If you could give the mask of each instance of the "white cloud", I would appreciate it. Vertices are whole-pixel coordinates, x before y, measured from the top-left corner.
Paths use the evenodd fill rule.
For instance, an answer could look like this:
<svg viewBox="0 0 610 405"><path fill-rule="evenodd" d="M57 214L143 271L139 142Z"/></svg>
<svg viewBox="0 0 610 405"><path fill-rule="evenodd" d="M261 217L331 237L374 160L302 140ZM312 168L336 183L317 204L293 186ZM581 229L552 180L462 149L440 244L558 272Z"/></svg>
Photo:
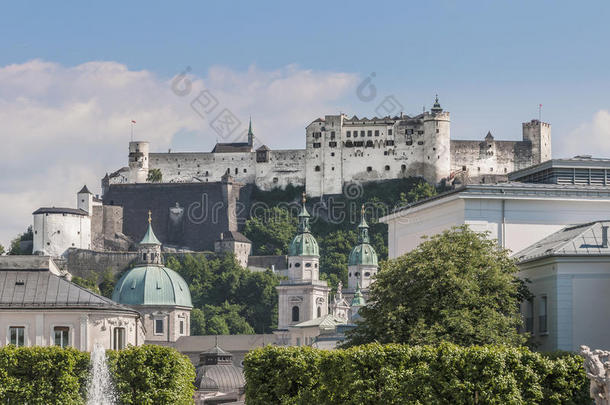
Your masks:
<svg viewBox="0 0 610 405"><path fill-rule="evenodd" d="M221 108L227 108L239 118L245 131L249 114L253 117L254 131L259 140L273 148L303 147L305 125L322 114L339 112L341 100L355 87L357 76L345 73L310 71L291 65L272 71L264 71L252 66L246 71L236 71L223 67L212 67L205 77L187 76L192 84L191 93L180 97L172 91L172 80L161 78L148 71L133 71L116 62L91 62L71 67L39 60L33 60L25 63L0 67L0 147L3 155L0 161L0 241L4 244L31 223L31 213L40 206L75 206L75 191L84 184L99 192L99 183L104 174L126 165L130 120L136 120L135 138L150 140L152 150L160 151L168 148L209 150L218 136L208 125ZM208 89L219 102L217 109L204 119L192 110L190 103L204 89Z"/></svg>
<svg viewBox="0 0 610 405"><path fill-rule="evenodd" d="M558 153L553 152L554 156L565 157L571 157L575 155L589 154L595 157L602 157L610 155L610 111L604 110L599 110L593 117L591 121L582 124L571 132L568 136L562 137L558 148Z"/></svg>

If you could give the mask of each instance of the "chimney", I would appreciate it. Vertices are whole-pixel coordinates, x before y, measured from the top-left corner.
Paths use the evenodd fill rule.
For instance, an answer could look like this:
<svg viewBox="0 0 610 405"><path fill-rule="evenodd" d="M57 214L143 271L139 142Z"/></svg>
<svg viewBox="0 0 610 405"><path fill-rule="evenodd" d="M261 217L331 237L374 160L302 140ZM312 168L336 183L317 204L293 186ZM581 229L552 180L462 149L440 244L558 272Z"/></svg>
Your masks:
<svg viewBox="0 0 610 405"><path fill-rule="evenodd" d="M608 248L608 226L606 225L602 225L602 248Z"/></svg>

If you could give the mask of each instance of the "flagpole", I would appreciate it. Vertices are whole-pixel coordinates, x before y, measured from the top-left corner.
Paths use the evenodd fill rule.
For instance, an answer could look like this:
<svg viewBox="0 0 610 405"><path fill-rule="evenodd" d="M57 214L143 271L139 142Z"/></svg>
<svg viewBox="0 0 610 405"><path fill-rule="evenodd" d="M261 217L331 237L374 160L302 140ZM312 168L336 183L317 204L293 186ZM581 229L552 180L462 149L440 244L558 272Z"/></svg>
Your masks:
<svg viewBox="0 0 610 405"><path fill-rule="evenodd" d="M133 121L130 123L131 127L131 142L133 142Z"/></svg>

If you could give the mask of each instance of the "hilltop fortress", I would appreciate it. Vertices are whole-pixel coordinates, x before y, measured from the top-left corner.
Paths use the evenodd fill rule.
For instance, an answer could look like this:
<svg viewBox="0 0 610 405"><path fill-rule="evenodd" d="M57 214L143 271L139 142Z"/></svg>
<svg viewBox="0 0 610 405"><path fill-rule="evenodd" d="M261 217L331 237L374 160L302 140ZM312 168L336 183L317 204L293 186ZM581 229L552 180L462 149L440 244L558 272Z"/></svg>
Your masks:
<svg viewBox="0 0 610 405"><path fill-rule="evenodd" d="M452 140L450 136L450 113L443 110L437 98L431 110L415 116L400 115L395 117L371 118L348 117L344 115L329 115L315 120L306 127L306 149L272 150L266 144L254 149L255 138L250 124L247 142L231 143L217 143L211 152L198 153L150 153L149 142L137 141L129 143L129 165L105 177L102 181L103 193L113 184L146 183L150 169L160 169L163 183L201 183L221 181L221 177L228 173L239 183L254 184L262 190L285 187L289 184L306 187L306 193L313 197L342 193L346 184L385 180L415 176L421 177L434 184L447 180L458 179L462 182L472 183L487 182L505 178L507 173L549 160L551 156L551 124L534 120L523 124L522 141L497 141L489 132L482 140Z"/></svg>

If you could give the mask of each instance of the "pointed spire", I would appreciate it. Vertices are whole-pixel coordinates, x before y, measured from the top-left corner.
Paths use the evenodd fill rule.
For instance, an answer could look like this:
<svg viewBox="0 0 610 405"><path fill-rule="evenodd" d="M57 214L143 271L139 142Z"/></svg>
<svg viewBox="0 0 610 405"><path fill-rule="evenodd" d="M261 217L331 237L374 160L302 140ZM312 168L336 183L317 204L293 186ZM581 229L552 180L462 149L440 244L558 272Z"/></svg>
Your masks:
<svg viewBox="0 0 610 405"><path fill-rule="evenodd" d="M369 239L368 230L369 227L365 219L365 208L364 204L362 204L361 211L361 221L358 227L359 234L358 241L359 244L365 243L369 243Z"/></svg>
<svg viewBox="0 0 610 405"><path fill-rule="evenodd" d="M358 307L363 306L366 304L360 288L360 284L358 281L356 290L353 298L351 302L351 306L353 307L358 306Z"/></svg>
<svg viewBox="0 0 610 405"><path fill-rule="evenodd" d="M149 209L148 214L148 229L140 243L142 245L143 244L156 245L161 245L160 241L157 238L152 228L152 213Z"/></svg>
<svg viewBox="0 0 610 405"><path fill-rule="evenodd" d="M248 142L249 146L253 146L253 141L254 135L252 129L252 120L250 115L248 134L247 133L248 138Z"/></svg>
<svg viewBox="0 0 610 405"><path fill-rule="evenodd" d="M302 206L301 211L298 216L299 218L299 224L298 229L299 233L309 233L310 231L309 224L309 220L310 216L306 208L306 194L304 191L302 194Z"/></svg>

